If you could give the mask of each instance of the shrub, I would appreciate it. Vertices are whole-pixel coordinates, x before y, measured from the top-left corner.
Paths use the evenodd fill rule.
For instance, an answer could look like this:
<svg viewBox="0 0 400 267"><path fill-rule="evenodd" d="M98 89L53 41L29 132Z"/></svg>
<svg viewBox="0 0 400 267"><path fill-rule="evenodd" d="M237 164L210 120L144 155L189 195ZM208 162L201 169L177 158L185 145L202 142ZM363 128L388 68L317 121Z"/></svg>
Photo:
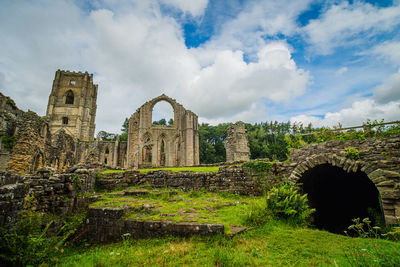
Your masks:
<svg viewBox="0 0 400 267"><path fill-rule="evenodd" d="M4 146L9 152L13 152L12 151L16 143L16 137L14 136L3 136L1 140L1 141L4 145Z"/></svg>
<svg viewBox="0 0 400 267"><path fill-rule="evenodd" d="M288 221L298 224L303 224L315 210L310 208L308 205L307 194L302 195L297 191L297 187L293 184L285 183L278 187L274 187L267 193L266 200L266 208L268 213L273 217L278 219L282 219Z"/></svg>
<svg viewBox="0 0 400 267"><path fill-rule="evenodd" d="M307 194L303 195L299 194L295 185L289 183L285 183L277 187L274 187L267 192L265 204L254 203L248 207L247 213L244 217L244 223L248 225L259 226L264 224L271 219L275 219L282 220L297 224L305 224L314 209L309 208L307 201Z"/></svg>
<svg viewBox="0 0 400 267"><path fill-rule="evenodd" d="M345 157L349 159L356 160L360 158L360 154L359 150L355 149L357 148L352 147L348 147L344 149L346 150Z"/></svg>

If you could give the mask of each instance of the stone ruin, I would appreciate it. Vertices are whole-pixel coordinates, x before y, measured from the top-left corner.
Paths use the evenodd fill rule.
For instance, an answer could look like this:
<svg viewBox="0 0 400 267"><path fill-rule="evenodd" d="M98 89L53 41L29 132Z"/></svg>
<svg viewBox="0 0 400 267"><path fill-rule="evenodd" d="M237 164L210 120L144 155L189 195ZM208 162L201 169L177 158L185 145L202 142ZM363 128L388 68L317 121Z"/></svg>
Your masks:
<svg viewBox="0 0 400 267"><path fill-rule="evenodd" d="M198 116L191 111L187 110L173 99L163 94L147 102L138 109L129 119L129 124L127 154L127 165L136 168L146 167L181 166L191 166L199 164L199 149ZM152 114L153 108L159 101L166 101L173 107L174 113L174 124L169 126L152 124Z"/></svg>
<svg viewBox="0 0 400 267"><path fill-rule="evenodd" d="M226 162L246 161L250 161L250 150L247 139L245 125L243 122L239 121L229 127L227 131L227 136L225 140L224 144L226 151Z"/></svg>
<svg viewBox="0 0 400 267"><path fill-rule="evenodd" d="M118 186L123 187L148 184L156 188L168 187L185 190L199 190L203 188L208 190L253 195L261 194L258 174L248 172L241 166L221 167L217 173L175 173L162 171L145 174L135 171L105 175L99 180L96 175L99 167L134 168L149 166L190 166L199 164L197 116L169 97L162 95L144 104L130 117L128 142L93 140L97 87L93 83L92 76L87 74L58 71L49 100L48 116L42 117L31 111L25 112L17 108L13 100L0 93L0 132L2 140L0 147L0 226L15 221L19 210L23 207L25 195L30 191L37 200L37 210L60 214L73 213L78 207L85 207L97 197L87 198L76 193L78 184L82 193L93 192L95 185L104 190L115 190ZM271 168L264 181L270 184L279 184L286 178L301 185L302 190L309 194L311 205L320 209L331 197L343 202L335 212L330 206L324 206L322 211L327 211L323 220L342 217L342 209L351 207L365 214L369 202L382 214L385 224L398 224L400 220L400 135L381 139L334 141L307 146L291 152L289 162L273 162ZM229 128L225 144L228 161L248 161L250 156L244 122L238 122ZM168 101L174 109L174 126L151 125L152 109L159 101ZM108 220L106 215L93 211L94 221L90 221L89 229L111 229L115 226L103 224ZM356 160L346 158L346 147L354 147L360 151L360 158ZM327 180L331 172L346 175L346 179L336 176ZM159 231L164 232L169 229L160 226ZM119 227L114 238L119 236Z"/></svg>
<svg viewBox="0 0 400 267"><path fill-rule="evenodd" d="M128 141L121 141L118 135L115 141L102 141L94 138L97 94L98 86L93 83L93 74L57 70L49 98L46 116L42 117L31 111L25 112L17 108L13 100L0 94L0 132L4 137L0 149L0 171L5 170L18 174L33 172L44 166L49 166L58 171L63 171L76 164L102 165L114 168L128 168L172 166L191 166L199 164L198 116L167 96L162 95L147 102L130 117ZM174 126L152 125L152 108L160 101L167 101L174 109ZM11 141L13 148L8 150L3 143L7 140Z"/></svg>

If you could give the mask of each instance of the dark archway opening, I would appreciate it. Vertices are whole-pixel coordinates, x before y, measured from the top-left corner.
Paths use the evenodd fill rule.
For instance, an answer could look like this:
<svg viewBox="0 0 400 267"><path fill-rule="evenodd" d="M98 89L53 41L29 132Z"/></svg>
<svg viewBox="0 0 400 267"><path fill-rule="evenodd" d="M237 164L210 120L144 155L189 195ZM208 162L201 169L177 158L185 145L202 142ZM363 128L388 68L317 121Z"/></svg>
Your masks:
<svg viewBox="0 0 400 267"><path fill-rule="evenodd" d="M303 192L308 194L309 205L316 210L313 216L313 223L317 228L326 230L335 233L343 234L353 222L352 219L357 218L370 218L372 225L379 225L384 223L383 214L380 201L379 192L375 186L365 173L360 171L353 173L348 173L342 169L328 164L324 164L315 167L305 172L299 181L302 185Z"/></svg>

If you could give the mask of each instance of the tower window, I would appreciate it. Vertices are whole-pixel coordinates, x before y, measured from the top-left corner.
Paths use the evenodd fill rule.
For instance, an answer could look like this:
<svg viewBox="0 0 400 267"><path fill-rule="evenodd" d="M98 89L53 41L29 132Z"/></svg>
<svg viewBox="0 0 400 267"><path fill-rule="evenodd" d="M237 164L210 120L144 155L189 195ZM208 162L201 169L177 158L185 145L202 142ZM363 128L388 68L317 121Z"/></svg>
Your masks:
<svg viewBox="0 0 400 267"><path fill-rule="evenodd" d="M68 123L68 117L63 117L62 119L62 123L65 125L69 124Z"/></svg>
<svg viewBox="0 0 400 267"><path fill-rule="evenodd" d="M69 90L66 95L66 102L64 103L69 104L74 104L74 93L70 90Z"/></svg>
<svg viewBox="0 0 400 267"><path fill-rule="evenodd" d="M76 83L76 81L74 80L70 80L70 85L75 85Z"/></svg>

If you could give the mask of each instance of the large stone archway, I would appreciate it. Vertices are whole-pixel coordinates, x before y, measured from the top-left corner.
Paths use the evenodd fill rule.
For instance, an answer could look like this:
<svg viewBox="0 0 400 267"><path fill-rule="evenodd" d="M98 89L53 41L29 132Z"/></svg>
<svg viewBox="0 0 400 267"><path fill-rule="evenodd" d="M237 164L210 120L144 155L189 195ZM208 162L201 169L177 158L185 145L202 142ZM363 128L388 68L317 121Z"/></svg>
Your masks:
<svg viewBox="0 0 400 267"><path fill-rule="evenodd" d="M342 156L327 153L312 156L298 163L287 179L291 182L302 184L306 178L314 175L309 173L311 173L322 166L329 167L331 172L337 172L337 182L340 186L335 187L335 180L328 190L336 190L338 195L346 191L346 183L339 177L344 176L357 180L353 185L352 190L369 190L367 194L369 194L371 198L375 198L379 203L379 207L382 207L385 224L395 224L398 220L396 216L399 212L400 208L398 182L399 174L392 171L381 169L376 165L371 164L361 160L352 160ZM360 194L354 191L356 196ZM348 202L352 201L349 197ZM375 204L374 209L378 208ZM357 217L356 213L353 218ZM367 214L363 213L359 216ZM306 188L305 192L308 193Z"/></svg>
<svg viewBox="0 0 400 267"><path fill-rule="evenodd" d="M199 164L198 116L189 110L187 110L173 99L163 94L147 102L138 109L130 118L129 123L128 140L127 163L129 168L151 167L170 166L191 166ZM171 105L174 111L174 124L170 126L162 125L152 125L152 116L153 108L159 101L166 101ZM144 151L149 154L151 149L151 157L144 155ZM150 163L149 158L152 158Z"/></svg>

